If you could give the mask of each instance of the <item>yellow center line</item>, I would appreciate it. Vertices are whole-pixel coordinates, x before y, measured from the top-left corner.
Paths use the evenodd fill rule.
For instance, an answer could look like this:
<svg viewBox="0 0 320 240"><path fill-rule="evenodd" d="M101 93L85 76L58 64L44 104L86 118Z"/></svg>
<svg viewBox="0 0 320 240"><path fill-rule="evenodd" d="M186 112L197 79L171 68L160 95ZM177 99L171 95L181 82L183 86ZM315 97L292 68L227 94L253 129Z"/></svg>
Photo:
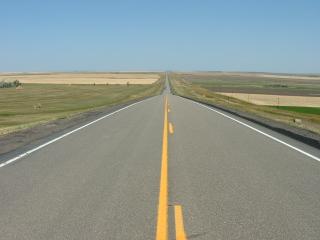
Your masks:
<svg viewBox="0 0 320 240"><path fill-rule="evenodd" d="M175 223L176 229L175 227L176 236L176 240L187 240L187 239L184 227L183 218L182 207L179 205L175 205L174 207L175 219Z"/></svg>
<svg viewBox="0 0 320 240"><path fill-rule="evenodd" d="M158 214L157 223L156 240L168 240L168 103L166 95L164 106L164 120L163 135L162 152L161 167L160 186L159 197Z"/></svg>
<svg viewBox="0 0 320 240"><path fill-rule="evenodd" d="M170 134L173 134L174 132L173 124L170 122L169 125L169 130Z"/></svg>

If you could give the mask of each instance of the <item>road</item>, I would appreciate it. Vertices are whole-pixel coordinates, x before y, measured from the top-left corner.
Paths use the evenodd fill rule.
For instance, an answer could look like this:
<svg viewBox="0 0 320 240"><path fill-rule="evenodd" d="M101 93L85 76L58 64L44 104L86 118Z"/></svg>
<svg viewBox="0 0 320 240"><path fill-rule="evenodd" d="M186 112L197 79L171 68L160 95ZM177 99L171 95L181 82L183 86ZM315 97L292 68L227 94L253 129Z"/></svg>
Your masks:
<svg viewBox="0 0 320 240"><path fill-rule="evenodd" d="M289 239L320 239L320 163L317 159L320 155L320 151L271 131L240 119L236 119L275 138L273 139L220 114L193 102L173 95L166 90L163 95L151 98L129 107L74 132L8 164L3 164L0 170L0 239L133 239ZM292 147L275 140L279 139Z"/></svg>

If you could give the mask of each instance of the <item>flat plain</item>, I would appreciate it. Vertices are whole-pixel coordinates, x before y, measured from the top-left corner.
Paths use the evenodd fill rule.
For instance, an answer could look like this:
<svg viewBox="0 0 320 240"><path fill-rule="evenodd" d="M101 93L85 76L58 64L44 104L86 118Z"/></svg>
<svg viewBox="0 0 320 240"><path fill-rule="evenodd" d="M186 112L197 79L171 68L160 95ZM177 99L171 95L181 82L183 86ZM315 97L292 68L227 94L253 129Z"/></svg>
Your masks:
<svg viewBox="0 0 320 240"><path fill-rule="evenodd" d="M181 80L184 80L199 85L216 92L226 92L245 93L262 94L279 95L302 96L320 96L320 76L298 75L282 75L268 74L246 73L211 72L205 72L203 73L196 73L178 74Z"/></svg>
<svg viewBox="0 0 320 240"><path fill-rule="evenodd" d="M198 72L188 73L173 73L171 80L173 91L180 95L223 107L251 113L259 116L288 124L314 132L320 133L320 116L317 110L320 105L320 77L317 75L297 75L254 73Z"/></svg>
<svg viewBox="0 0 320 240"><path fill-rule="evenodd" d="M22 83L53 84L128 84L151 84L160 79L160 75L156 73L2 73L0 76L0 80L9 81L18 80Z"/></svg>
<svg viewBox="0 0 320 240"><path fill-rule="evenodd" d="M36 74L6 75L6 78L17 79L22 82L22 86L17 88L0 88L0 135L27 128L42 123L62 118L68 118L79 113L103 107L108 107L159 94L163 86L163 81L159 80L162 75L144 73L130 74L68 74L50 74L46 75ZM100 79L102 84L83 84L92 81L92 77L96 77L94 81ZM103 85L102 83L107 78L112 80L114 84ZM61 84L67 77L69 80ZM69 81L74 84L65 84ZM54 82L60 84L51 84ZM144 82L148 84L141 84Z"/></svg>

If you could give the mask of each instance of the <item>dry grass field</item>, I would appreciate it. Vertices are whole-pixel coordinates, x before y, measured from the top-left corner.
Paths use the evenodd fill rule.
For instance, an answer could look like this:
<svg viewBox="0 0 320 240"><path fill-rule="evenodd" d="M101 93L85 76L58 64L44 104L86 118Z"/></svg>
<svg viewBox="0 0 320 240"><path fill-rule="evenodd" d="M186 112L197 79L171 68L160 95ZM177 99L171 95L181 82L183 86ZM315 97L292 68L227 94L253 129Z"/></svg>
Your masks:
<svg viewBox="0 0 320 240"><path fill-rule="evenodd" d="M248 102L259 105L276 106L291 106L312 107L320 107L320 97L300 96L279 95L261 94L256 94L238 93L234 93L216 92L219 94L239 99Z"/></svg>
<svg viewBox="0 0 320 240"><path fill-rule="evenodd" d="M0 81L10 81L19 80L22 84L26 83L41 84L129 84L151 84L155 82L160 79L160 75L152 73L30 73L26 74L22 73L18 74L12 73L2 73L0 76Z"/></svg>
<svg viewBox="0 0 320 240"><path fill-rule="evenodd" d="M0 88L0 135L31 127L38 124L43 123L62 118L69 118L83 112L117 105L136 100L160 94L164 86L163 75L144 73L123 74L99 73L91 73L75 74L71 73L39 74L4 74L0 75L0 82L4 77L7 81L18 80L22 82L22 86L18 87Z"/></svg>
<svg viewBox="0 0 320 240"><path fill-rule="evenodd" d="M198 73L185 73L175 74L175 76L181 80L209 89L215 92L235 93L258 94L283 95L298 96L320 96L320 77L316 75L294 75L257 73L240 73L218 72L202 72Z"/></svg>

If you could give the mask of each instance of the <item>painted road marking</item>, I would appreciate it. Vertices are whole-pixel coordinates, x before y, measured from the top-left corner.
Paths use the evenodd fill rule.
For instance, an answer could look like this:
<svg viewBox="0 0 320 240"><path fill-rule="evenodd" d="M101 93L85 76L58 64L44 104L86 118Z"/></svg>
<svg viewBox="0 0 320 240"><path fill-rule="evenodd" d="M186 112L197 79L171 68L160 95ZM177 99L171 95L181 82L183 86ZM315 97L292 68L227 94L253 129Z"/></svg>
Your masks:
<svg viewBox="0 0 320 240"><path fill-rule="evenodd" d="M209 107L205 105L192 100L189 100L196 104L210 110L219 114L229 119L238 123L255 131L271 139L288 147L296 151L300 152L300 153L309 157L320 162L320 158L313 155L302 150L287 143L281 140L266 133L238 120L223 113L219 111Z"/></svg>
<svg viewBox="0 0 320 240"><path fill-rule="evenodd" d="M159 197L158 214L157 223L156 240L168 240L168 112L167 97L166 95L164 105L164 115L163 138L162 148L161 171L160 184Z"/></svg>
<svg viewBox="0 0 320 240"><path fill-rule="evenodd" d="M5 166L18 160L31 154L32 153L37 151L61 139L78 131L95 123L113 115L119 112L134 106L145 101L150 100L150 98L145 100L144 100L134 103L103 116L78 128L75 129L62 135L43 144L26 152L4 162L0 164L0 168Z"/></svg>
<svg viewBox="0 0 320 240"><path fill-rule="evenodd" d="M174 206L175 222L175 226L176 240L187 240L187 239L184 227L183 218L182 208L181 205L176 205Z"/></svg>
<svg viewBox="0 0 320 240"><path fill-rule="evenodd" d="M172 134L174 133L174 130L173 125L170 121L169 126L169 133Z"/></svg>

